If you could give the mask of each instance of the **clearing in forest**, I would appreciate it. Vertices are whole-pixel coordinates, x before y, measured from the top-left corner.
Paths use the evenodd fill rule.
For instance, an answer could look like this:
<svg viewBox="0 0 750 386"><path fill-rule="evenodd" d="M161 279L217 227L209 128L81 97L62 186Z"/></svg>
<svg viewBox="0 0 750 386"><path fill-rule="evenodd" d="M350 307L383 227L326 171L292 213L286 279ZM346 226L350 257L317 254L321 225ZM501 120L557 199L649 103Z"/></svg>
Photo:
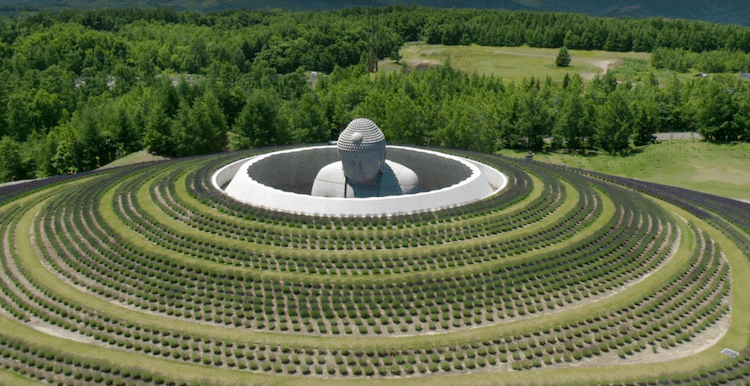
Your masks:
<svg viewBox="0 0 750 386"><path fill-rule="evenodd" d="M572 59L569 67L556 67L555 61L559 48L534 48L526 46L516 47L464 46L431 45L419 43L407 43L400 52L402 59L397 63L392 60L385 60L380 63L380 71L397 71L404 67L408 70L425 66L443 64L449 59L452 67L462 72L470 74L493 75L501 77L505 80L518 82L532 76L543 79L549 76L555 81L560 82L566 73L571 74L578 73L586 80L592 79L596 74L603 74L626 58L649 60L650 53L570 50Z"/></svg>

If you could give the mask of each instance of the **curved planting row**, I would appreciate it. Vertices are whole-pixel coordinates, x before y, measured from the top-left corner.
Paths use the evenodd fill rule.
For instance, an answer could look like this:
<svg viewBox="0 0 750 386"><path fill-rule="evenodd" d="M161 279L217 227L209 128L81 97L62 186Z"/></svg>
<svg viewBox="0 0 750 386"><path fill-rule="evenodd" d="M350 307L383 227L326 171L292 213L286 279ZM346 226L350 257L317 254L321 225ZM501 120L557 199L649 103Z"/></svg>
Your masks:
<svg viewBox="0 0 750 386"><path fill-rule="evenodd" d="M284 214L238 204L211 187L210 174L221 166L252 152L165 162L96 174L14 196L0 208L3 257L0 268L0 316L19 329L33 327L34 333L0 326L0 362L9 371L60 384L137 384L246 383L264 376L284 376L291 380L403 377L418 383L423 376L478 373L512 373L531 369L647 362L655 355L678 356L685 350L702 351L701 341L726 331L733 300L732 270L720 247L702 227L673 215L658 203L616 185L563 169L482 154L462 153L500 169L509 176L510 186L492 197L463 207L387 218L332 218ZM66 348L69 341L112 356L112 361ZM159 366L139 366L149 357Z"/></svg>
<svg viewBox="0 0 750 386"><path fill-rule="evenodd" d="M404 286L353 283L315 289L321 282L305 280L289 283L259 280L251 275L232 275L232 280L215 280L211 272L197 272L190 275L191 288L185 288L188 278L180 278L187 267L171 267L171 261L154 262L150 255L141 255L115 246L114 229L104 229L94 216L97 192L105 189L101 188L70 197L72 201L60 206L72 211L54 210L54 220L44 221L46 233L39 235L56 249L51 256L61 259L66 266L63 271L83 287L92 281L106 284L98 287L110 296L146 309L157 308L171 315L181 315L207 321L227 321L250 328L316 333L353 334L388 334L419 333L424 330L445 330L481 324L558 308L591 295L611 290L651 269L665 257L677 236L669 224L663 224L657 219L624 207L632 206L626 200L608 223L580 241L551 253L543 253L521 262L498 264L480 277L453 274L428 281L409 278ZM190 243L182 234L170 233L176 244L163 242L167 237L158 238L155 216L149 221L126 209L134 207L134 196L122 193L124 189L116 189L114 208L122 211L134 231L146 236L169 251L236 264L239 258L227 259L230 254L245 258L239 264L267 270L274 255L259 253L253 262L253 245L241 249L225 248L207 236ZM490 244L484 243L464 252L469 264L485 264L493 258L502 260L508 253L502 250L528 241L534 247L533 239L549 234L548 228L540 228L535 235L525 235L521 241L507 240ZM407 265L413 271L430 259L446 259L449 254L434 249L429 255L403 258L382 254L369 261L344 256L336 259L344 264L371 270L373 259L387 268ZM300 271L299 267L306 268L299 254L285 262L285 271ZM598 212L592 207L589 212L575 207L575 216L585 218ZM307 258L313 268L320 267L321 259ZM334 267L324 267L312 273L330 273ZM128 272L128 280L119 280L123 271ZM572 291L569 287L573 283L579 284ZM147 179L142 175L132 181ZM656 242L660 236L670 238ZM432 269L439 272L440 264Z"/></svg>
<svg viewBox="0 0 750 386"><path fill-rule="evenodd" d="M750 203L681 188L620 177L610 176L603 174L568 168L573 171L612 181L617 183L659 198L683 208L714 224L726 234L742 249L746 256L750 257L750 240L747 236L750 232Z"/></svg>

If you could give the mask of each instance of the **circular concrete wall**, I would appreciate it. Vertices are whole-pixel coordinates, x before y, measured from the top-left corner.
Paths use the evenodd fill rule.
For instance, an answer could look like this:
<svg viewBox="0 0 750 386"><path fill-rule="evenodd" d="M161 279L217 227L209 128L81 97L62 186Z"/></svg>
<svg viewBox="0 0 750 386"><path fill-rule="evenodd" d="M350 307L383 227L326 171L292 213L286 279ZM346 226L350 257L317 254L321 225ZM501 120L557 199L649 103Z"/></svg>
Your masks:
<svg viewBox="0 0 750 386"><path fill-rule="evenodd" d="M213 185L238 201L275 210L312 215L352 216L387 215L440 209L464 204L484 198L502 189L507 183L507 178L497 170L481 163L463 158L427 150L396 146L387 146L386 158L412 169L419 178L422 192L410 195L369 198L342 198L314 197L309 195L317 172L323 167L338 160L335 146L319 146L275 152L247 158L225 166L213 175Z"/></svg>

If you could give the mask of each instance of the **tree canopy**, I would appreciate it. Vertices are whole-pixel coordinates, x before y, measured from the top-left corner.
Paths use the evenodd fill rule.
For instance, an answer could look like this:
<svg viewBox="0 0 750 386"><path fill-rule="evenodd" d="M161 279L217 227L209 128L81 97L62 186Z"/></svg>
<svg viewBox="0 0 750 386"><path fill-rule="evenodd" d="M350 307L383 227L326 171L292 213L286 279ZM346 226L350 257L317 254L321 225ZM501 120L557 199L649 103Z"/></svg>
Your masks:
<svg viewBox="0 0 750 386"><path fill-rule="evenodd" d="M386 7L374 9L352 8L321 12L226 11L208 14L157 9L120 9L40 13L18 20L0 22L0 181L86 171L142 148L164 156L180 157L240 148L298 143L321 143L335 138L351 119L364 115L379 123L391 143L454 147L490 152L505 147L539 149L550 144L574 151L599 147L610 152L628 152L632 140L641 145L656 131L698 131L714 141L750 140L747 80L717 76L686 81L651 79L632 87L608 73L585 84L579 76L567 77L562 84L532 77L519 83L507 83L498 78L459 73L447 65L405 73L370 74L367 65L372 52L379 59L396 58L404 42L419 40L439 44L524 45L555 48L653 51L651 66L657 68L744 71L750 66L750 28L673 20L606 19L573 14L472 10L451 10L416 7Z"/></svg>

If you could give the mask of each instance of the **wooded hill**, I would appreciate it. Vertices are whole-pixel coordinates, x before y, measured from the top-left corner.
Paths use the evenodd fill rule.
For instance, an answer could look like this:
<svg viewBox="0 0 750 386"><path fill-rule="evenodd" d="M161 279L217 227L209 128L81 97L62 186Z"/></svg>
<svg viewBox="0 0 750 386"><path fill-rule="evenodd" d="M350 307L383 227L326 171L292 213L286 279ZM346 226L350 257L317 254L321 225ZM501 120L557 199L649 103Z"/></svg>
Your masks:
<svg viewBox="0 0 750 386"><path fill-rule="evenodd" d="M619 83L611 74L585 84L576 75L561 84L532 77L522 84L505 83L501 79L460 74L446 65L421 72L370 76L367 64L388 57L396 58L404 42L421 40L430 43L549 47L654 52L656 67L714 66L714 70L737 71L750 67L750 28L681 21L605 19L573 14L472 10L450 10L414 7L389 7L378 9L354 8L321 12L225 11L216 13L178 12L166 9L124 9L39 13L16 21L5 19L0 23L0 107L0 181L90 170L143 147L162 156L183 156L270 145L332 140L353 117L366 116L378 123L392 143L440 146L490 151L505 147L540 148L544 137L554 136L553 146L626 153L631 146L647 143L653 131L698 131L715 142L750 139L748 81L734 74L686 82L675 78L660 81L653 76L637 85ZM308 80L310 70L327 74L312 88Z"/></svg>

